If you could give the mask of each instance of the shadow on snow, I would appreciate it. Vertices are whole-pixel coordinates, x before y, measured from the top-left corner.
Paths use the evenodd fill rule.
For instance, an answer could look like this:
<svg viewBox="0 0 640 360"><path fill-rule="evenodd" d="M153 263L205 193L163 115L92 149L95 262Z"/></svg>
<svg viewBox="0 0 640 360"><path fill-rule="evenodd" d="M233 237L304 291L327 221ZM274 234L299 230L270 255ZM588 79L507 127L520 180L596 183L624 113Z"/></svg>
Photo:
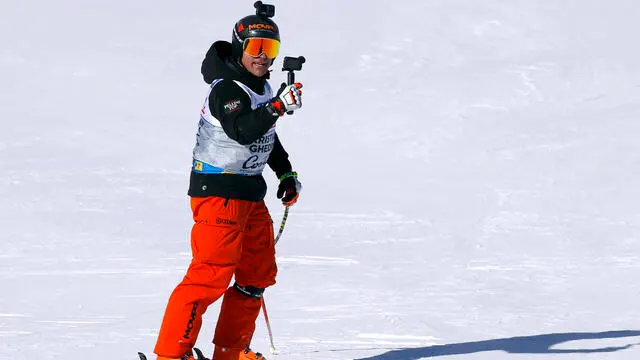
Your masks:
<svg viewBox="0 0 640 360"><path fill-rule="evenodd" d="M504 351L509 353L528 354L598 353L611 352L627 349L638 344L634 343L622 346L616 346L593 349L552 349L553 346L564 342L579 340L609 339L640 336L640 330L623 330L621 331L593 332L582 332L547 334L480 341L431 346L419 348L410 348L394 350L375 356L357 359L358 360L407 360L451 355L468 354L487 351Z"/></svg>

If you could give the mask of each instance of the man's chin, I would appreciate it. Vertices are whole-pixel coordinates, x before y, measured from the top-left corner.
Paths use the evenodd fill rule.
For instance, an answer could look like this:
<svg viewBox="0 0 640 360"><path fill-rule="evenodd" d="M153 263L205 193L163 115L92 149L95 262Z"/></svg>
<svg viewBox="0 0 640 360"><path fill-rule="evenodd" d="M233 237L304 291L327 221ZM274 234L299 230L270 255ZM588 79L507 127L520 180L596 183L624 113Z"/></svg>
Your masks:
<svg viewBox="0 0 640 360"><path fill-rule="evenodd" d="M254 75L260 76L265 75L268 71L268 66L264 67L256 67L254 66L253 68L254 72L253 70Z"/></svg>

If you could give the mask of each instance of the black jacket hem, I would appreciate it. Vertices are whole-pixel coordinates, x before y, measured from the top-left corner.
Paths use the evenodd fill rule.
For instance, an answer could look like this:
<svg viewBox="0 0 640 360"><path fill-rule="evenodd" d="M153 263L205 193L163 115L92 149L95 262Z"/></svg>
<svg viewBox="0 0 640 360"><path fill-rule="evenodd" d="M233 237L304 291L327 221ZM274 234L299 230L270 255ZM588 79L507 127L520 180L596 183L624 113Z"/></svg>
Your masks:
<svg viewBox="0 0 640 360"><path fill-rule="evenodd" d="M229 174L205 174L192 171L190 177L190 184L188 192L189 196L198 198L203 197L216 196L228 199L232 199L252 201L262 201L266 195L267 187L266 183L262 175L252 176L248 176Z"/></svg>

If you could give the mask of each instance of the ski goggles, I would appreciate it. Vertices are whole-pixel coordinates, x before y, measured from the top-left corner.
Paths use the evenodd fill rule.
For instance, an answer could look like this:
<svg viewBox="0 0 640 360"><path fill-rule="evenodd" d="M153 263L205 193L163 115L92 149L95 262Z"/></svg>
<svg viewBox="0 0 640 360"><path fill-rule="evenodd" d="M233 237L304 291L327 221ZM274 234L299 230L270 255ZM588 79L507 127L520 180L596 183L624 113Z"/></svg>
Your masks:
<svg viewBox="0 0 640 360"><path fill-rule="evenodd" d="M243 51L249 55L253 57L259 57L262 53L266 54L269 58L273 59L277 57L279 51L280 43L278 40L266 38L248 38L244 40L243 47Z"/></svg>

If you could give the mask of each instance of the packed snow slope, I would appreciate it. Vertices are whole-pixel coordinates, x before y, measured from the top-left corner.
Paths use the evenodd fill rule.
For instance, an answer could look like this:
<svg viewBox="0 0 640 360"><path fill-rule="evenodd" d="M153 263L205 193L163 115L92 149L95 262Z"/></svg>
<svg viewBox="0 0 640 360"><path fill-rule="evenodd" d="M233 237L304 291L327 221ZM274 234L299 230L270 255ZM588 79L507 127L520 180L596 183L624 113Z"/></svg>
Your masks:
<svg viewBox="0 0 640 360"><path fill-rule="evenodd" d="M278 248L279 283L265 293L279 355L270 359L353 359L398 360L423 358L470 359L640 359L640 186L640 51L635 43L640 29L640 6L634 0L492 0L304 1L274 1L282 38L281 55L272 69L275 87L287 77L281 70L283 56L306 56L307 62L296 78L304 84L304 108L278 122L278 131L304 186L299 203L292 210ZM137 359L136 351L151 353L169 294L182 277L190 259L189 234L192 221L186 191L199 110L208 89L199 72L201 60L212 41L230 38L234 21L253 12L253 1L164 1L33 0L2 2L0 17L0 359ZM218 304L208 311L198 344L209 357ZM276 176L266 170L270 188L267 200L277 227L284 211L275 197ZM260 318L252 347L268 353L267 329Z"/></svg>

